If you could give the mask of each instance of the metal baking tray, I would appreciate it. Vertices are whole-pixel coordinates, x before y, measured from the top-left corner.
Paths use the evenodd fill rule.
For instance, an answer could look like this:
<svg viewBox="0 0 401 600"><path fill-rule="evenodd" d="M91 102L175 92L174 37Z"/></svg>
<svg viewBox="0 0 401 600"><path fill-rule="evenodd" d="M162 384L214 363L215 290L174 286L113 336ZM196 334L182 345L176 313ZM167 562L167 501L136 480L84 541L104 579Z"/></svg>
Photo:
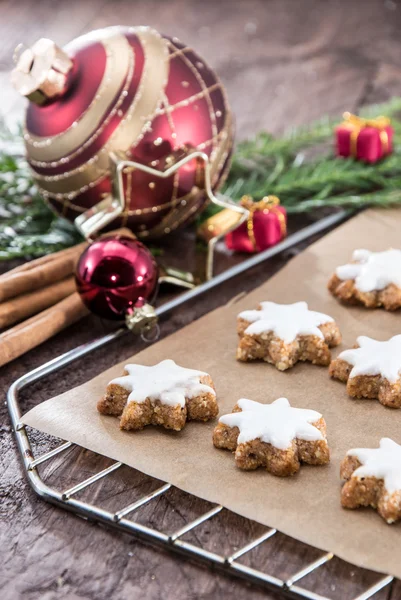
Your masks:
<svg viewBox="0 0 401 600"><path fill-rule="evenodd" d="M117 462L71 486L48 485L40 475L38 467L57 457L61 457L70 448L74 446L71 442L62 443L46 453L35 456L32 450L32 432L21 423L21 391L39 380L55 373L84 356L127 334L127 329L121 328L89 343L80 346L29 372L14 382L9 389L7 397L8 408L25 472L30 485L39 497L79 516L114 528L151 543L159 545L167 551L177 552L191 559L195 559L224 572L259 584L293 599L324 600L333 600L332 597L320 595L302 586L302 580L334 558L333 552L319 552L318 558L294 572L289 578L283 579L267 572L247 565L240 559L263 544L267 543L280 532L272 528L240 548L234 548L227 554L223 555L186 541L183 536L218 515L225 508L218 504L172 533L167 533L133 520L136 511L167 493L173 486L167 483L126 505L106 510L97 504L78 499L76 495L122 468L122 463ZM177 307L264 261L344 221L351 214L345 210L325 217L289 236L276 246L240 262L206 282L173 298L155 310L161 318ZM391 576L378 576L378 580L351 600L367 600L385 588L389 595L395 579Z"/></svg>

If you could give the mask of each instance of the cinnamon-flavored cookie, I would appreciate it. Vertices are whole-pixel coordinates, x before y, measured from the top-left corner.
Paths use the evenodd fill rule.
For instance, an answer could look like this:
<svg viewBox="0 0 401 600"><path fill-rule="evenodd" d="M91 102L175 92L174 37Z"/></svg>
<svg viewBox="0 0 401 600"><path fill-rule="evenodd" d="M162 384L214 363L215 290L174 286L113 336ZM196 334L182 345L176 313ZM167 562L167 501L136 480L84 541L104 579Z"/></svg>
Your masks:
<svg viewBox="0 0 401 600"><path fill-rule="evenodd" d="M308 361L320 365L328 365L331 358L330 347L338 345L341 341L341 335L337 325L330 316L310 310L306 302L299 302L292 304L277 304L273 302L261 302L257 310L248 310L241 312L238 316L237 330L240 339L237 351L237 359L241 361L250 361L260 359L273 364L278 369L283 371L291 367L298 361Z"/></svg>
<svg viewBox="0 0 401 600"><path fill-rule="evenodd" d="M247 399L240 399L235 406L232 413L221 416L213 434L213 443L216 448L224 448L235 452L235 462L238 467L245 470L253 470L260 466L265 467L270 473L282 477L292 475L298 471L302 462L314 465L323 465L329 462L329 449L326 437L326 424L321 414L313 410L291 407L289 401L285 398L279 398L271 404L263 404Z"/></svg>
<svg viewBox="0 0 401 600"><path fill-rule="evenodd" d="M391 249L381 252L373 252L363 249L353 251L352 262L338 267L328 283L328 288L335 297L348 304L361 304L368 308L383 307L387 310L395 310L401 307L401 250Z"/></svg>
<svg viewBox="0 0 401 600"><path fill-rule="evenodd" d="M341 500L342 506L352 509L364 506L370 506L376 509L381 516L390 524L401 519L401 446L389 438L381 438L380 447L376 449L361 448L349 450L341 465L340 473L342 478L346 480L341 493Z"/></svg>
<svg viewBox="0 0 401 600"><path fill-rule="evenodd" d="M330 363L329 372L331 377L347 383L347 391L350 396L356 398L378 399L383 405L393 408L401 408L401 335L395 335L387 341L378 341L366 336L358 336L356 348L343 351Z"/></svg>
<svg viewBox="0 0 401 600"><path fill-rule="evenodd" d="M120 428L128 430L138 430L149 424L162 426L168 429L181 430L184 426L187 420L207 421L217 416L218 408L213 382L209 374L204 372L181 367L172 360L165 360L154 366L145 366L133 364L126 365L123 376L112 380L107 387L105 396L97 404L98 411L104 414L120 417Z"/></svg>

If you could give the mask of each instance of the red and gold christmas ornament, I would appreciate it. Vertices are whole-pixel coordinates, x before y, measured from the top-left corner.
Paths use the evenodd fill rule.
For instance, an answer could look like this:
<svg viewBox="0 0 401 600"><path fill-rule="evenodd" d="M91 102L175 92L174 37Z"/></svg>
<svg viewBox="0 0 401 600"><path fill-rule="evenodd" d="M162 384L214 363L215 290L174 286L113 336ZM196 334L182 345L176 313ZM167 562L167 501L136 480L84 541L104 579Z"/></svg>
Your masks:
<svg viewBox="0 0 401 600"><path fill-rule="evenodd" d="M128 226L141 238L160 237L188 222L203 208L208 196L205 192L203 167L199 160L180 161L194 151L202 154L202 160L209 165L211 188L214 192L226 177L233 141L232 120L223 86L215 74L193 50L175 38L169 38L148 27L111 27L91 32L74 40L62 50L51 41L43 39L20 54L12 79L17 90L30 100L27 110L24 137L27 156L35 181L43 195L56 211L68 219L91 224L87 229L95 230L106 227ZM178 162L181 166L166 177L160 179L156 174L164 172ZM121 186L113 191L113 172L119 173Z"/></svg>

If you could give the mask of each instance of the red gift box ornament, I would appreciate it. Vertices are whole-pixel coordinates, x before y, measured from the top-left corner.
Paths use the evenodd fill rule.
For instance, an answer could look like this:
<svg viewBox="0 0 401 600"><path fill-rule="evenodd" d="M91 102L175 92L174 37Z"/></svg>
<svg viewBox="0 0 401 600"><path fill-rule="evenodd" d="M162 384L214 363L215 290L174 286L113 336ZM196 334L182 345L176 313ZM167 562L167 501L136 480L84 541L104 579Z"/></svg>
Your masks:
<svg viewBox="0 0 401 600"><path fill-rule="evenodd" d="M255 203L250 196L243 196L240 204L249 210L248 219L236 229L226 235L225 240L227 248L238 252L255 253L262 251L278 243L286 236L287 228L287 214L285 208L280 205L279 199L275 196L267 196Z"/></svg>
<svg viewBox="0 0 401 600"><path fill-rule="evenodd" d="M393 129L389 118L382 116L372 119L365 119L347 112L343 114L344 120L336 129L337 155L345 157L351 156L357 159L372 163L376 162L385 156L391 153L392 147Z"/></svg>

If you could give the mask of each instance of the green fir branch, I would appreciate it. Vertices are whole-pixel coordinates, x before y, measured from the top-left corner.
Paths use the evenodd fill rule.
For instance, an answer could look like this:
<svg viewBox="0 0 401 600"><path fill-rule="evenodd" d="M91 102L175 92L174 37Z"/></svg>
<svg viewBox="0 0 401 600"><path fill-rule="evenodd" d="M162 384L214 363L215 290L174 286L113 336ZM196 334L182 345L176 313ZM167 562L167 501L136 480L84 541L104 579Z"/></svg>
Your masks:
<svg viewBox="0 0 401 600"><path fill-rule="evenodd" d="M340 119L324 118L310 125L291 129L277 139L267 132L258 133L253 139L240 142L236 147L229 175L222 192L237 201L245 194L251 195L256 201L268 194L277 195L290 214L313 211L323 208L349 207L357 208L369 205L384 206L401 204L401 98L396 97L384 104L372 106L361 111L361 116L369 118L382 114L391 118L394 129L394 152L374 166L350 159L335 158L333 151L333 129ZM12 133L0 125L0 259L35 257L71 246L81 240L73 225L57 216L44 202L36 190L26 163L18 154L14 146L21 146L21 132ZM217 207L209 205L199 219L203 220L218 211Z"/></svg>
<svg viewBox="0 0 401 600"><path fill-rule="evenodd" d="M2 150L0 150L0 260L23 258L33 258L69 247L83 240L72 224L56 215L44 202L33 183L26 161L17 155L9 154L7 149L14 144L20 133L13 135L3 127L0 138L2 142Z"/></svg>

